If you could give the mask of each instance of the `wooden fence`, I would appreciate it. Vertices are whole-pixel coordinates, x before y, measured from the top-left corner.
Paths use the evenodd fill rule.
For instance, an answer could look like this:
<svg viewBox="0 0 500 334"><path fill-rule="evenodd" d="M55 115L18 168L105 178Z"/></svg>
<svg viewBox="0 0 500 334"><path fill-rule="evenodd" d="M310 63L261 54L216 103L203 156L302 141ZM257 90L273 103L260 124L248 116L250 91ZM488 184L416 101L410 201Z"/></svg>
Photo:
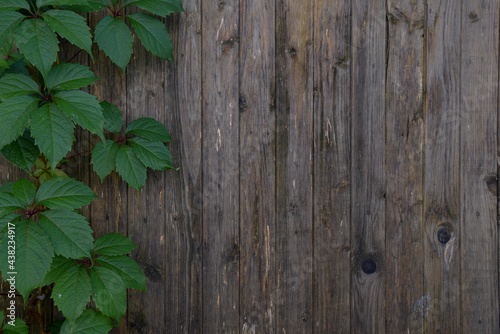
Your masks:
<svg viewBox="0 0 500 334"><path fill-rule="evenodd" d="M497 174L499 127L499 0L222 0L184 0L185 12L166 21L174 41L176 64L155 59L136 42L134 57L125 74L101 55L93 66L101 80L91 87L91 92L120 106L129 122L141 116L154 117L166 125L175 141L170 147L178 171L151 172L141 196L113 175L102 183L89 166L90 157L82 156L78 163L70 163L64 168L91 187L100 197L85 211L97 236L110 232L122 232L139 245L131 256L138 261L147 278L147 293L131 291L128 296L128 313L114 333L496 333L500 332L499 317ZM11 180L22 172L4 162L0 163L1 181ZM97 140L82 132L74 152L87 150ZM89 22L94 26L99 17L92 16Z"/></svg>

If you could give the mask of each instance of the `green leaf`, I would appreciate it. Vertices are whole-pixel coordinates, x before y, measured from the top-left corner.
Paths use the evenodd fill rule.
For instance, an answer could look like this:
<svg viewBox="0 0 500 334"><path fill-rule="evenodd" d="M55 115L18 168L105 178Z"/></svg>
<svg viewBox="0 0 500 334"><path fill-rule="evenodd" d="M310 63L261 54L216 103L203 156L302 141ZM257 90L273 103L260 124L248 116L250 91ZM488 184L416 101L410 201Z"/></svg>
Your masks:
<svg viewBox="0 0 500 334"><path fill-rule="evenodd" d="M124 145L119 148L116 160L116 170L127 183L132 187L140 191L145 184L147 175L147 169L141 161L137 157L132 148L128 146Z"/></svg>
<svg viewBox="0 0 500 334"><path fill-rule="evenodd" d="M47 271L49 270L53 255L53 249L49 240L41 228L33 220L23 220L16 224L15 229L16 245L15 243L16 253L15 269L10 268L7 260L8 252L8 241L10 240L6 235L0 242L0 272L5 273L16 271L16 288L23 297L26 302L31 291L38 286L43 279ZM7 274L3 279L9 278Z"/></svg>
<svg viewBox="0 0 500 334"><path fill-rule="evenodd" d="M0 241L2 240L4 236L8 233L8 223L15 224L21 220L22 219L22 215L14 213L10 213L0 218Z"/></svg>
<svg viewBox="0 0 500 334"><path fill-rule="evenodd" d="M5 192L0 192L0 217L2 217L10 213L15 210L22 209L24 208L23 204L16 198L15 198L13 194Z"/></svg>
<svg viewBox="0 0 500 334"><path fill-rule="evenodd" d="M33 113L35 112L38 102L35 98L28 96L19 96L8 100L0 104L0 133L2 134L0 137L0 148L2 148L13 141L18 137L23 134Z"/></svg>
<svg viewBox="0 0 500 334"><path fill-rule="evenodd" d="M92 159L91 164L93 165L93 169L99 176L102 180L108 175L112 172L115 167L116 163L116 158L118 150L118 144L115 142L110 140L106 140L104 146L104 142L100 142L96 145L92 151Z"/></svg>
<svg viewBox="0 0 500 334"><path fill-rule="evenodd" d="M89 67L77 64L67 63L61 63L51 69L48 75L46 85L48 89L53 90L68 90L81 88L91 84L95 82L98 78L95 77L93 72L89 68Z"/></svg>
<svg viewBox="0 0 500 334"><path fill-rule="evenodd" d="M53 63L56 61L58 50L58 40L56 35L44 21L40 19L29 19L24 21L17 30L16 37L16 42L19 49L31 64L38 68L45 79Z"/></svg>
<svg viewBox="0 0 500 334"><path fill-rule="evenodd" d="M41 205L44 205L52 209L67 209L72 210L89 204L97 197L91 189L81 182L68 178L64 178L58 177L45 182L39 189L36 195L36 202Z"/></svg>
<svg viewBox="0 0 500 334"><path fill-rule="evenodd" d="M172 140L168 131L162 124L152 118L139 118L131 123L127 128L125 134L132 133L144 138L152 141L165 142L171 142Z"/></svg>
<svg viewBox="0 0 500 334"><path fill-rule="evenodd" d="M90 258L93 245L92 230L89 225L84 216L71 211L59 209L45 211L41 214L39 220L39 224L51 241L54 249L54 253L70 258Z"/></svg>
<svg viewBox="0 0 500 334"><path fill-rule="evenodd" d="M60 319L51 323L47 328L48 332L52 334L60 334L60 331L65 319Z"/></svg>
<svg viewBox="0 0 500 334"><path fill-rule="evenodd" d="M13 182L7 182L3 184L2 185L0 188L0 192L5 192L13 194Z"/></svg>
<svg viewBox="0 0 500 334"><path fill-rule="evenodd" d="M90 12L97 11L104 8L109 7L107 0L87 0L88 3L84 5L71 5L61 6L61 8L77 12L86 13Z"/></svg>
<svg viewBox="0 0 500 334"><path fill-rule="evenodd" d="M70 119L60 110L58 106L52 103L49 103L44 105L37 110L32 118L30 126L32 136L34 137L36 144L49 160L53 168L55 168L59 162L71 149L72 144L75 139L74 136L74 126Z"/></svg>
<svg viewBox="0 0 500 334"><path fill-rule="evenodd" d="M128 63L129 63L132 52L133 38L129 29L122 19L118 18L113 18L110 16L105 16L97 25L95 29L95 41L98 45L100 49L104 51L109 58L116 64L124 70Z"/></svg>
<svg viewBox="0 0 500 334"><path fill-rule="evenodd" d="M91 291L92 293L90 279L85 268L81 265L75 265L70 267L56 279L52 295L55 304L67 319L74 321L81 315L90 299Z"/></svg>
<svg viewBox="0 0 500 334"><path fill-rule="evenodd" d="M10 11L2 12L0 8L0 42L8 41L12 40L12 38L17 28L18 28L25 16L18 12Z"/></svg>
<svg viewBox="0 0 500 334"><path fill-rule="evenodd" d="M37 159L40 153L39 149L35 144L33 139L28 132L21 136L11 143L3 148L1 152L5 158L14 164L26 171L30 172L32 167Z"/></svg>
<svg viewBox="0 0 500 334"><path fill-rule="evenodd" d="M13 194L25 207L29 207L34 201L36 193L36 188L34 184L30 181L26 179L19 179L13 186Z"/></svg>
<svg viewBox="0 0 500 334"><path fill-rule="evenodd" d="M126 288L124 283L120 276L111 270L103 267L93 266L90 271L90 276L94 302L103 314L119 320L125 313L127 305L126 300Z"/></svg>
<svg viewBox="0 0 500 334"><path fill-rule="evenodd" d="M60 334L107 334L111 330L114 325L113 321L109 318L98 312L92 309L86 309L81 315L78 319L73 322L66 320L61 328Z"/></svg>
<svg viewBox="0 0 500 334"><path fill-rule="evenodd" d="M150 15L139 13L134 14L126 16L130 21L143 45L146 49L155 55L163 59L173 60L173 50L172 41L164 23Z"/></svg>
<svg viewBox="0 0 500 334"><path fill-rule="evenodd" d="M157 170L162 170L173 169L172 162L172 158L170 153L164 144L159 142L152 142L145 139L138 137L136 137L129 140L130 144L139 160L147 167Z"/></svg>
<svg viewBox="0 0 500 334"><path fill-rule="evenodd" d="M30 8L28 3L24 0L2 0L0 3L0 11L13 11L19 9L25 9L29 10Z"/></svg>
<svg viewBox="0 0 500 334"><path fill-rule="evenodd" d="M136 246L130 239L120 234L116 233L111 233L103 235L94 242L94 254L113 256L127 254L131 252Z"/></svg>
<svg viewBox="0 0 500 334"><path fill-rule="evenodd" d="M68 259L62 256L54 256L49 270L46 274L43 280L39 285L42 286L48 285L53 283L61 277L68 270L72 267L75 261L74 259Z"/></svg>
<svg viewBox="0 0 500 334"><path fill-rule="evenodd" d="M110 269L119 275L122 279L127 287L130 288L145 291L145 277L138 265L134 260L126 256L100 256L97 260L100 265L104 268Z"/></svg>
<svg viewBox="0 0 500 334"><path fill-rule="evenodd" d="M121 112L117 106L106 101L103 101L100 103L103 110L104 122L104 128L109 131L115 133L120 133L123 123L123 117Z"/></svg>
<svg viewBox="0 0 500 334"><path fill-rule="evenodd" d="M92 38L89 27L88 27L84 18L76 13L71 11L57 9L53 9L41 14L44 20L52 30L56 32L62 37L66 39L73 44L86 51L92 58L91 44L92 46Z"/></svg>
<svg viewBox="0 0 500 334"><path fill-rule="evenodd" d="M132 4L136 5L141 8L159 16L166 16L172 13L177 12L182 12L184 11L181 0L125 0L123 6L126 7Z"/></svg>
<svg viewBox="0 0 500 334"><path fill-rule="evenodd" d="M0 98L3 100L9 99L13 97L20 96L37 93L41 93L38 84L32 79L28 76L21 74L5 74L0 80Z"/></svg>
<svg viewBox="0 0 500 334"><path fill-rule="evenodd" d="M88 0L36 0L36 4L38 8L43 6L54 5L58 5L56 6L63 5L83 5L87 4Z"/></svg>
<svg viewBox="0 0 500 334"><path fill-rule="evenodd" d="M102 109L95 96L79 90L73 90L71 91L63 91L54 95L54 100L61 110L72 120L77 124L104 139L103 128L103 118Z"/></svg>
<svg viewBox="0 0 500 334"><path fill-rule="evenodd" d="M27 325L22 319L16 318L13 325L10 324L10 321L6 322L5 326L3 328L3 334L27 334L29 333L29 329ZM3 320L3 315L2 318Z"/></svg>

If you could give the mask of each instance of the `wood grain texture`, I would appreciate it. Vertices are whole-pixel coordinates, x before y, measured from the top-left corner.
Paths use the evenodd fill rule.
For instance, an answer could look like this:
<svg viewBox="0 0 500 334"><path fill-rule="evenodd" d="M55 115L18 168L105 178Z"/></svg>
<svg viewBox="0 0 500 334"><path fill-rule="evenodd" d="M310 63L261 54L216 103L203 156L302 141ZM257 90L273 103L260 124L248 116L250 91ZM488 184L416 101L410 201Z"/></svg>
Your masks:
<svg viewBox="0 0 500 334"><path fill-rule="evenodd" d="M180 333L202 333L202 257L202 220L203 200L202 195L201 134L201 9L201 0L183 1L185 13L167 22L174 45L175 62L167 62L166 83L166 112L167 126L173 139L173 144L169 146L175 167L180 167L179 171L171 171L165 179L166 223L165 241L167 265L165 269L166 299L166 324L172 331Z"/></svg>
<svg viewBox="0 0 500 334"><path fill-rule="evenodd" d="M312 38L313 34L312 17L312 3L305 1L282 0L277 2L277 31L276 35L277 69L277 183L276 187L277 193L276 211L278 216L276 232L277 236L277 247L276 251L277 261L277 333L310 333L313 327L312 277L313 263L312 234L313 230L312 215L312 152L313 102L312 93L313 77Z"/></svg>
<svg viewBox="0 0 500 334"><path fill-rule="evenodd" d="M238 106L239 96L239 8L239 0L221 2L202 1L202 117L203 197L203 331L209 333L239 333L239 261L240 257L239 228L239 114Z"/></svg>
<svg viewBox="0 0 500 334"><path fill-rule="evenodd" d="M241 249L240 268L240 333L270 333L275 331L276 297L276 273L275 250L276 233L275 190L276 157L275 134L275 57L275 1L261 0L240 0L240 91L239 96L240 128L239 164L240 192L240 245Z"/></svg>
<svg viewBox="0 0 500 334"><path fill-rule="evenodd" d="M423 201L423 173L424 155L423 148L424 136L423 109L424 99L423 95L424 69L423 59L424 41L424 1L404 1L392 0L387 2L388 32L386 91L386 222L385 230L386 238L386 324L388 332L417 332L423 329L423 320L430 306L430 297L424 294L423 285Z"/></svg>
<svg viewBox="0 0 500 334"><path fill-rule="evenodd" d="M314 305L314 321L315 331L319 333L350 333L350 225L351 143L351 94L351 2L343 0L336 1L316 0L314 6L314 158L314 291L313 297Z"/></svg>
<svg viewBox="0 0 500 334"><path fill-rule="evenodd" d="M357 0L352 2L352 109L351 150L352 154L351 185L351 268L352 272L351 309L351 333L385 333L385 223L386 215L385 206L386 202L385 153L385 83L386 75L384 66L386 59L386 23L385 1L367 1Z"/></svg>
<svg viewBox="0 0 500 334"><path fill-rule="evenodd" d="M153 171L149 169L146 184L140 193L132 188L128 187L128 236L139 246L132 252L131 257L138 263L146 277L146 292L129 290L128 299L129 333L158 333L164 331L166 327L165 276L167 262L165 255L166 250L165 235L166 216L173 214L165 207L165 178L169 177L169 172ZM126 72L127 112L127 124L141 117L151 117L168 127L166 120L166 111L165 98L168 92L165 85L166 62L150 54L141 44L134 32L134 52Z"/></svg>
<svg viewBox="0 0 500 334"><path fill-rule="evenodd" d="M460 21L455 18L461 17L461 3L456 1L432 1L427 2L426 39L426 87L424 120L425 124L425 191L424 214L425 229L424 234L425 270L424 293L432 305L424 319L425 331L429 333L458 333L460 329L460 319L456 316L460 311L460 252L459 248L460 190L460 159L459 155L460 125L459 119L460 95Z"/></svg>
<svg viewBox="0 0 500 334"><path fill-rule="evenodd" d="M461 289L461 331L469 333L475 332L488 333L499 332L498 273L497 193L495 187L497 175L497 151L498 73L498 50L499 0L489 1L462 2L461 56L460 145L460 181L461 185L460 198L461 205L460 232Z"/></svg>

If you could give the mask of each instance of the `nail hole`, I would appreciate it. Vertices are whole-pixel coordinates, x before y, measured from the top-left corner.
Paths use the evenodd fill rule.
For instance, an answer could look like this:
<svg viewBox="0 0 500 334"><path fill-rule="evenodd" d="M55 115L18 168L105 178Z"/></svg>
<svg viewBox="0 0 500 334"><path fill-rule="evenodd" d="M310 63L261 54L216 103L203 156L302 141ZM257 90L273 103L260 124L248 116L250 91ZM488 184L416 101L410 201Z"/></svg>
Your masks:
<svg viewBox="0 0 500 334"><path fill-rule="evenodd" d="M376 270L376 263L371 259L367 259L363 261L362 266L362 271L367 274L373 274Z"/></svg>

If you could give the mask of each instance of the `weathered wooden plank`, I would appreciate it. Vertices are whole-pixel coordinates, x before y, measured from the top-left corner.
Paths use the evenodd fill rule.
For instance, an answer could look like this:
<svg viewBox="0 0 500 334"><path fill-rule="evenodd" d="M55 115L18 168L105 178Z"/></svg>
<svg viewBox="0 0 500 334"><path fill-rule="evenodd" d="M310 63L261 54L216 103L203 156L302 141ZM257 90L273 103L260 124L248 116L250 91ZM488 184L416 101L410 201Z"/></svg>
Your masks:
<svg viewBox="0 0 500 334"><path fill-rule="evenodd" d="M276 12L277 32L276 36L277 54L277 168L277 199L276 208L278 216L276 231L277 239L277 313L277 333L310 333L313 328L312 276L313 260L312 183L312 157L313 95L312 39L313 33L312 24L313 8L312 3L305 1L284 0L277 3Z"/></svg>
<svg viewBox="0 0 500 334"><path fill-rule="evenodd" d="M240 271L240 327L242 333L268 333L275 332L276 299L272 296L276 290L275 233L276 224L275 199L275 166L276 158L275 135L275 110L274 106L275 92L275 2L266 0L241 0L240 45L240 93L239 100L240 122L240 170L240 244L241 248Z"/></svg>
<svg viewBox="0 0 500 334"><path fill-rule="evenodd" d="M313 298L315 310L314 325L317 333L350 333L350 227L351 141L350 131L351 125L351 69L350 65L351 59L351 2L344 0L329 1L325 0L316 0L314 11L314 126L314 253L314 291Z"/></svg>
<svg viewBox="0 0 500 334"><path fill-rule="evenodd" d="M165 101L166 105L166 123L174 142L169 146L174 166L181 168L178 172L170 171L165 176L166 185L164 194L166 202L166 226L165 241L167 265L165 269L166 299L166 326L174 332L183 333L202 333L202 212L203 208L201 152L201 100L201 0L187 0L182 2L186 12L166 21L174 44L174 62L167 62Z"/></svg>
<svg viewBox="0 0 500 334"><path fill-rule="evenodd" d="M104 234L113 232L127 235L127 225L128 221L127 212L127 185L115 171L102 182L96 173L92 171L90 177L90 184L93 191L99 196L91 205L90 210L91 225L94 232L94 238L97 238ZM103 52L99 50L96 44L93 44L93 51L95 62L90 63L90 68L100 80L90 87L89 93L97 96L98 101L106 100L111 103L116 104L122 112L124 119L127 120L126 109L126 79L122 70L112 63ZM90 15L88 22L90 27L95 27L102 18L108 14L105 12L101 12ZM112 333L127 333L127 314L122 319L119 327L112 330ZM93 148L101 139L92 136L89 149Z"/></svg>
<svg viewBox="0 0 500 334"><path fill-rule="evenodd" d="M128 188L128 236L138 245L131 255L138 263L146 277L146 292L133 290L129 292L128 307L129 320L128 329L130 333L157 333L164 332L166 327L165 290L165 275L167 262L165 256L166 247L165 242L165 233L166 217L169 213L165 206L165 179L167 172L156 172L149 170L146 184L140 193L131 187ZM154 56L144 49L134 33L134 53L126 73L127 83L126 87L127 95L127 117L128 123L140 117L150 117L166 125L165 98L166 93L165 76L165 61Z"/></svg>
<svg viewBox="0 0 500 334"><path fill-rule="evenodd" d="M240 255L239 232L239 165L238 154L239 148L238 73L239 47L239 0L220 2L202 1L202 117L203 215L203 330L208 333L217 332L234 333L239 331L239 261Z"/></svg>
<svg viewBox="0 0 500 334"><path fill-rule="evenodd" d="M352 138L351 203L352 274L351 309L351 331L355 333L365 333L370 332L385 333L385 217L385 200L386 196L385 181L385 72L386 50L385 1L358 1L353 1L352 24L352 122L351 134Z"/></svg>
<svg viewBox="0 0 500 334"><path fill-rule="evenodd" d="M498 52L499 0L487 1L462 1L461 61L460 140L460 173L461 187L460 194L461 206L460 229L461 297L461 330L465 333L491 333L499 331L498 277L497 191L496 186L497 171L498 69Z"/></svg>
<svg viewBox="0 0 500 334"><path fill-rule="evenodd" d="M423 82L424 66L423 61L424 39L424 1L405 2L397 0L390 0L388 4L388 18L386 92L386 180L387 193L386 214L386 299L387 332L416 332L422 330L424 316L430 306L430 297L423 294L423 194L423 128Z"/></svg>
<svg viewBox="0 0 500 334"><path fill-rule="evenodd" d="M460 266L459 233L460 201L459 146L460 70L460 28L461 2L429 0L427 5L426 34L426 67L424 120L425 124L425 192L424 215L425 227L424 240L425 268L424 293L431 305L424 320L426 333L460 333Z"/></svg>

